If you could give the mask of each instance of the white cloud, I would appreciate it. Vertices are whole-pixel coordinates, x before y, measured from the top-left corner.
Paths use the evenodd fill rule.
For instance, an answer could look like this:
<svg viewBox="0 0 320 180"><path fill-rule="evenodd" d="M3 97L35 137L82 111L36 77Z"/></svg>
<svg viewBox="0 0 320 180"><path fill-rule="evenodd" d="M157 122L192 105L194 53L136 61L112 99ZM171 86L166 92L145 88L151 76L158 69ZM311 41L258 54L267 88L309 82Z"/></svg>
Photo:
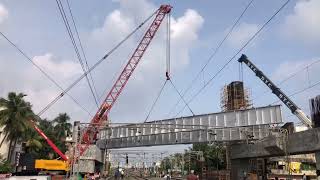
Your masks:
<svg viewBox="0 0 320 180"><path fill-rule="evenodd" d="M34 62L47 72L48 72L53 75L56 76L58 75L58 77L65 80L73 77L82 73L80 66L80 65L71 61L61 61L59 62L53 58L55 57L50 53L46 53L45 55L37 56L36 55L33 59Z"/></svg>
<svg viewBox="0 0 320 180"><path fill-rule="evenodd" d="M284 32L288 37L306 42L318 42L320 39L320 13L319 8L320 10L320 1L318 0L301 0L296 2L296 4L294 8L293 13L287 16L284 24L283 29Z"/></svg>
<svg viewBox="0 0 320 180"><path fill-rule="evenodd" d="M140 121L144 120L146 111L149 108L165 77L165 52L166 26L165 19L143 58L123 92L111 113L110 118L113 122L126 121ZM88 36L82 38L84 44L88 46L88 60L91 65L96 62L96 57L111 48L128 34L136 27L158 7L150 1L142 0L133 1L125 0L115 1L120 7L105 15L105 19L100 26L94 28L85 34ZM5 88L0 88L0 95L5 96L9 91L24 92L28 94L28 98L34 105L35 112L37 112L42 108L61 92L60 90L34 67L30 64L23 61L20 56L16 57L13 53L8 55L13 61L6 61L4 57L0 59L0 77L10 77L8 78L0 78L0 85ZM198 40L198 34L204 22L203 18L194 10L185 10L185 13L179 17L172 17L171 35L172 35L171 43L172 53L171 60L173 69L182 69L186 67L190 60L189 54ZM108 63L103 63L96 68L92 73L99 93L108 85L107 92L115 81L110 81L114 75L121 70L120 64L127 62L134 49L151 21L150 21L121 47L117 49L107 61L113 61ZM55 56L58 53L42 53L32 52L37 55L32 59L60 84L65 87L71 84L82 72L75 59L68 59ZM83 122L88 122L89 120L86 113L81 110L66 96L53 105L43 117L47 117L52 118L60 112L66 112L70 114L73 120L79 120ZM92 110L93 104L92 97L84 79L80 84L73 88L70 93L87 109ZM72 52L66 55L73 56ZM61 52L58 47L57 52ZM93 54L94 58L89 57ZM22 60L25 64L21 65ZM94 110L90 113L95 114Z"/></svg>
<svg viewBox="0 0 320 180"><path fill-rule="evenodd" d="M232 33L229 39L227 40L229 44L233 46L238 47L242 45L258 30L258 26L257 24L241 23Z"/></svg>
<svg viewBox="0 0 320 180"><path fill-rule="evenodd" d="M94 39L98 41L104 42L107 40L111 42L118 41L122 39L126 35L133 29L133 20L128 17L124 15L121 11L117 10L116 10L107 16L102 27L93 30L92 34Z"/></svg>
<svg viewBox="0 0 320 180"><path fill-rule="evenodd" d="M7 9L6 9L4 5L0 4L0 25L3 21L4 23L4 20L8 18L8 14L9 14Z"/></svg>
<svg viewBox="0 0 320 180"><path fill-rule="evenodd" d="M189 60L189 52L191 48L193 43L198 40L198 34L204 22L204 20L201 15L199 15L197 11L190 9L188 9L184 14L183 16L176 19L176 21L173 17L171 21L172 22L171 29L171 35L172 49L175 50L171 53L175 59L177 64L188 64Z"/></svg>
<svg viewBox="0 0 320 180"><path fill-rule="evenodd" d="M312 62L310 61L287 61L280 64L275 71L272 76L272 79L275 79L276 81L280 81L285 78L290 76L291 74L295 73L301 69L305 67Z"/></svg>
<svg viewBox="0 0 320 180"><path fill-rule="evenodd" d="M191 9L187 9L183 16L178 18L176 21L174 18L170 21L172 21L171 30L172 32L171 37L175 40L186 41L190 41L197 40L198 36L198 34L197 34L200 28L201 28L204 21L204 19L199 15L197 11Z"/></svg>
<svg viewBox="0 0 320 180"><path fill-rule="evenodd" d="M306 89L311 86L318 83L320 80L320 65L319 58L313 58L311 59L295 61L286 61L282 63L276 68L271 77L271 78L275 83L279 83L281 81L290 77L290 78L280 85L278 86L289 96L299 91ZM296 103L306 114L309 114L309 99L318 95L319 95L320 86L318 85L303 92L290 97L292 101ZM288 108L284 106L283 111L284 109L284 118L290 116L290 121L294 120L299 123L299 120L295 117L291 117L291 113ZM266 100L269 104L273 101L278 101L278 99L273 96L274 100ZM296 74L292 77L289 76Z"/></svg>
<svg viewBox="0 0 320 180"><path fill-rule="evenodd" d="M92 37L97 41L103 41L105 47L109 44L106 45L106 39L110 42L117 42L123 39L127 35L157 8L149 2L144 0L132 1L124 0L120 0L120 8L110 13L106 18L103 25L93 30ZM172 59L174 59L173 63L178 64L188 64L189 60L189 52L194 43L198 40L198 33L202 26L204 22L204 20L201 15L199 15L197 11L191 9L187 9L183 16L179 17L176 19L172 17L171 20L171 45L174 50L172 53ZM162 39L163 41L152 42L153 49L156 47L164 49L164 46L160 46L165 43L165 32L163 26L165 26L164 21L159 31L156 35L156 39ZM131 42L131 47L135 47L137 44L137 42L141 36L138 36L135 41ZM153 58L159 56L159 51L151 53ZM149 49L148 49L148 51L153 51Z"/></svg>
<svg viewBox="0 0 320 180"><path fill-rule="evenodd" d="M61 91L40 72L36 67L29 64L22 64L25 62L23 60L18 66L16 61L7 61L3 58L0 58L0 76L5 78L0 78L0 83L2 86L0 93L1 97L5 97L10 91L27 93L25 94L29 95L25 98L33 104L33 109L36 113L42 109L46 105L56 97ZM74 79L80 75L81 71L80 65L69 60L64 60L60 61L50 53L46 53L46 54L33 57L33 61L39 66L56 81L61 85L67 85L71 83ZM67 112L71 114L77 119L80 117L76 114L82 111L74 104L70 100L66 100L63 98L61 103L53 106L44 117L49 117L51 118L55 116L60 112ZM4 75L9 74L9 77ZM82 113L79 114L83 115Z"/></svg>

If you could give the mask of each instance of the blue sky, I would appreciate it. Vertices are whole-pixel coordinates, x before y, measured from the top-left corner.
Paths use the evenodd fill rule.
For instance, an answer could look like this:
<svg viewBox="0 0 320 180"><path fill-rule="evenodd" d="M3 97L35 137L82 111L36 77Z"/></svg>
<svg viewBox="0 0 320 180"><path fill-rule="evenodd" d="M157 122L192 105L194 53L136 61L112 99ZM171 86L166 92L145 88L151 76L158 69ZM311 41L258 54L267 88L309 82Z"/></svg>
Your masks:
<svg viewBox="0 0 320 180"><path fill-rule="evenodd" d="M93 64L160 5L164 3L169 3L173 6L171 31L172 41L172 79L180 91L184 90L188 85L245 7L249 0L204 1L155 1L141 0L133 1L127 0L99 1L69 0L86 53L89 64ZM31 0L27 1L9 0L0 0L0 30L4 33L61 84L65 88L82 73L60 15L55 1ZM288 76L320 58L319 52L320 48L320 4L318 0L291 0L287 7L277 15L274 19L261 33L243 52L275 82L279 82ZM111 113L109 118L114 122L143 122L165 78L165 23L164 23L122 94ZM3 39L0 37L0 95L5 96L9 91L25 92L37 112L54 98L60 91ZM255 0L237 27L187 95L187 101L241 46L285 1L274 0L262 1ZM99 94L105 96L105 88L109 89L114 81L113 77L117 76L122 66L128 59L144 31L146 26L130 39L92 73ZM222 86L234 80L238 80L238 64L235 59L190 105L195 114L199 114L220 111L220 90ZM268 89L248 68L244 66L244 81L247 87L251 89L252 97L260 97L253 100L254 106L264 106L272 103L278 99L270 92L260 95ZM308 69L309 80L306 69L280 86L288 95L319 81L320 62ZM91 118L71 101L68 97L64 97L42 116L52 119L60 112L68 112L74 121L88 122ZM169 118L168 113L179 97L168 82L163 94L149 120ZM96 109L88 87L85 80L69 92L85 107L94 114ZM320 93L320 85L291 98L309 114L308 99ZM284 106L283 109L285 120L297 121ZM181 115L191 115L187 109ZM184 105L180 103L176 112Z"/></svg>

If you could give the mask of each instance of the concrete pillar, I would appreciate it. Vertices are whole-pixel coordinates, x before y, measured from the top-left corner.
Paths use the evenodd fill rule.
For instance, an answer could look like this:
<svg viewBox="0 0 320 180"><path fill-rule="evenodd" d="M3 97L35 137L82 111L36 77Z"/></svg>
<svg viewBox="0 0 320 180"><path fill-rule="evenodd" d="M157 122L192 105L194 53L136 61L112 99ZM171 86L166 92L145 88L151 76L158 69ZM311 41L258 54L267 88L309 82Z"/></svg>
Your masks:
<svg viewBox="0 0 320 180"><path fill-rule="evenodd" d="M250 166L250 164L249 159L234 159L232 160L231 161L231 180L240 180L244 179L245 176L248 175L249 170Z"/></svg>
<svg viewBox="0 0 320 180"><path fill-rule="evenodd" d="M230 145L228 142L226 145L226 169L229 170L231 169L231 165L230 152Z"/></svg>
<svg viewBox="0 0 320 180"><path fill-rule="evenodd" d="M79 134L80 130L80 121L75 121L73 126L73 130L72 137L74 143L75 143L79 141L79 137L78 137L80 133Z"/></svg>

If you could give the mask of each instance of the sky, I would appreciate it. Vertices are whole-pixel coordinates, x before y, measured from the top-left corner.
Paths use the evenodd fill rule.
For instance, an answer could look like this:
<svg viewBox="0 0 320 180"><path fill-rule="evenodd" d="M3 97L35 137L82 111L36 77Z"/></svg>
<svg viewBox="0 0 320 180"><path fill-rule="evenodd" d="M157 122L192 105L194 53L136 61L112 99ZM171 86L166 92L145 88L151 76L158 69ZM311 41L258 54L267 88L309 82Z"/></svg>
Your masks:
<svg viewBox="0 0 320 180"><path fill-rule="evenodd" d="M72 11L89 65L93 65L162 4L172 4L170 32L171 36L171 78L176 87L182 92L186 89L249 2L249 0L236 0L214 1L210 0L194 1L189 0L179 1L123 0L99 1L69 0ZM245 54L268 76L277 84L296 72L300 72L279 86L289 95L313 85L320 81L320 46L320 0L292 0L241 53ZM0 30L61 85L65 88L81 75L82 71L55 1L31 0L27 1L11 0L0 0ZM110 122L143 122L166 77L166 23L164 22L112 110L109 116ZM0 41L0 96L5 97L10 91L27 93L26 99L32 103L34 112L38 112L62 92L1 36ZM207 82L270 17L285 1L281 0L254 0L237 26L185 96L186 102ZM101 102L133 52L149 23L145 24L133 37L129 39L91 73ZM240 54L189 104L195 114L221 112L220 103L221 88L232 81L239 80L239 65L236 61ZM250 89L251 98L255 107L278 104L277 99L258 78L247 67L243 65L243 80L246 87ZM159 100L148 120L166 119L174 117L184 105L182 100L178 106L173 106L180 97L168 82ZM52 119L60 113L67 112L73 121L89 122L91 117L68 97L64 96L40 117ZM84 79L68 93L93 115L97 109L86 81ZM308 99L320 94L320 86L316 86L291 97L302 110L309 114ZM287 108L282 106L284 122L290 121L299 122ZM192 115L187 108L177 116ZM314 62L313 66L305 67Z"/></svg>

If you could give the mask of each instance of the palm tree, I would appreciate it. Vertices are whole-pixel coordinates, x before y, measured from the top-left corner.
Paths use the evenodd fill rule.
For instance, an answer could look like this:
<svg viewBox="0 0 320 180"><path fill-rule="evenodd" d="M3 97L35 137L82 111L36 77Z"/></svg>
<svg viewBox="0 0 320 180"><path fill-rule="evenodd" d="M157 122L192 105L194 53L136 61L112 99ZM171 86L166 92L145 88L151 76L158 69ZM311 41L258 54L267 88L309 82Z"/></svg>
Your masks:
<svg viewBox="0 0 320 180"><path fill-rule="evenodd" d="M39 151L43 146L41 142L42 137L33 129L29 128L28 127L24 133L21 138L22 140L25 144L26 148L26 152L31 153L37 156Z"/></svg>
<svg viewBox="0 0 320 180"><path fill-rule="evenodd" d="M56 133L57 138L62 139L64 140L71 132L72 125L67 121L70 121L70 117L65 113L60 113L53 121L55 125L54 128L54 129Z"/></svg>
<svg viewBox="0 0 320 180"><path fill-rule="evenodd" d="M21 136L29 126L28 120L31 118L35 117L35 116L31 108L31 104L28 102L24 101L23 97L27 95L21 93L17 94L13 92L9 92L7 99L3 98L0 98L0 106L2 109L0 112L0 127L3 127L3 130L5 134L3 139L0 144L0 148L5 140L9 141L9 147L8 160L11 160L12 152L12 148L15 147L17 142ZM13 142L13 147L12 145Z"/></svg>

